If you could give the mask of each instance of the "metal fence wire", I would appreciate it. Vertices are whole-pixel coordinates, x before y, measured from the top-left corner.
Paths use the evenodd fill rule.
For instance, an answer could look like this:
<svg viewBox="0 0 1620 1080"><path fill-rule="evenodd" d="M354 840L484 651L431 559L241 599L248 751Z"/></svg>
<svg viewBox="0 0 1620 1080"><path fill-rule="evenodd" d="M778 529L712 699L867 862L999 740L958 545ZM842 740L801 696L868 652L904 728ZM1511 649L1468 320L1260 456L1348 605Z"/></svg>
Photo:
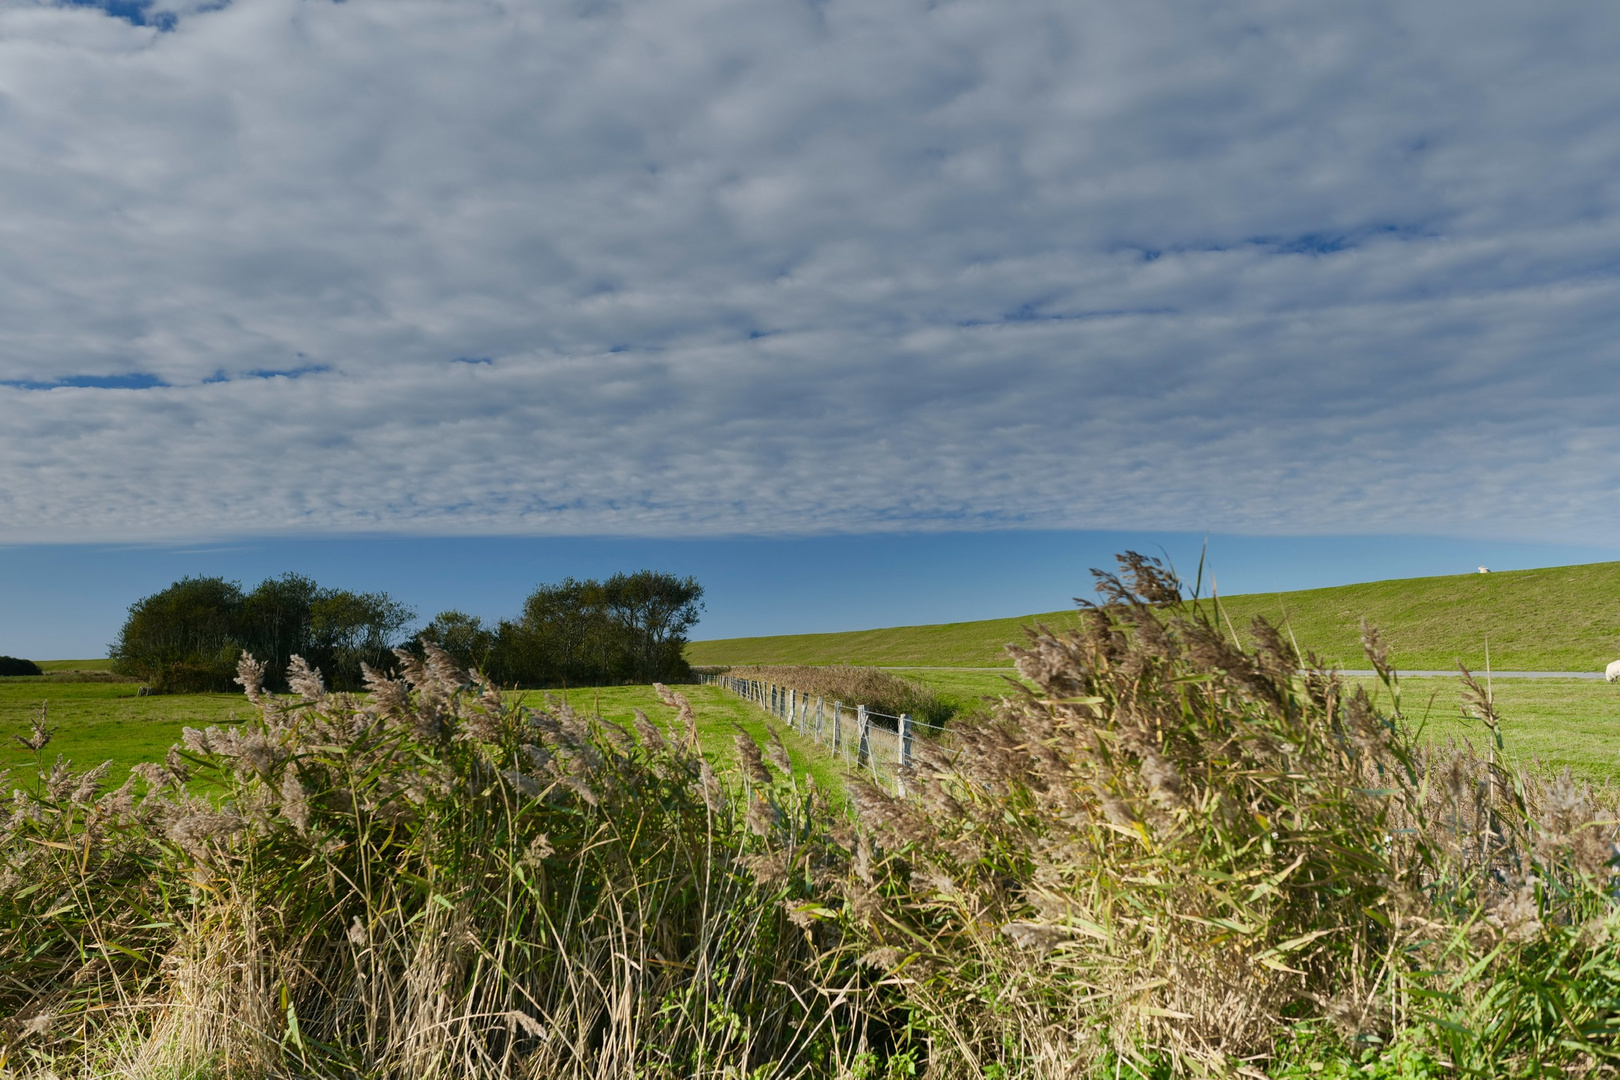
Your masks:
<svg viewBox="0 0 1620 1080"><path fill-rule="evenodd" d="M877 782L903 794L906 789L906 778L913 763L914 741L921 733L918 729L939 730L936 726L917 723L907 713L895 716L874 711L863 704L848 705L761 680L719 675L699 675L701 684L719 686L753 703L840 759L848 768L868 773Z"/></svg>

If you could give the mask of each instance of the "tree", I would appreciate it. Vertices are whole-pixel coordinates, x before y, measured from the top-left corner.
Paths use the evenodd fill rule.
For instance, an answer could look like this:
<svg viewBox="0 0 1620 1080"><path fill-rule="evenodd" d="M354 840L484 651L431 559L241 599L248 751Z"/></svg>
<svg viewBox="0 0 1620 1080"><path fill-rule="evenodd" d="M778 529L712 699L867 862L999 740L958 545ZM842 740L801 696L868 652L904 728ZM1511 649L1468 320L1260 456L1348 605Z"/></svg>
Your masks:
<svg viewBox="0 0 1620 1080"><path fill-rule="evenodd" d="M310 606L310 662L322 670L331 686L354 689L363 685L361 663L380 669L388 668L392 659L390 652L404 630L416 616L414 611L383 592L356 593L345 590L321 590Z"/></svg>
<svg viewBox="0 0 1620 1080"><path fill-rule="evenodd" d="M188 577L133 604L117 641L109 648L116 672L137 676L158 692L193 692L231 689L239 646L236 624L243 600L240 584L216 577Z"/></svg>
<svg viewBox="0 0 1620 1080"><path fill-rule="evenodd" d="M699 617L703 588L693 576L682 579L670 574L644 570L630 575L616 574L602 586L610 616L623 632L630 663L630 676L633 682L676 681L689 677L690 670L683 657L686 634Z"/></svg>
<svg viewBox="0 0 1620 1080"><path fill-rule="evenodd" d="M6 656L0 656L0 676L38 676L44 674L38 665L31 660Z"/></svg>
<svg viewBox="0 0 1620 1080"><path fill-rule="evenodd" d="M385 593L362 593L322 588L310 578L291 573L264 581L245 596L239 584L219 578L187 578L133 604L118 641L111 648L116 670L140 677L154 689L165 692L232 691L237 659L244 649L267 663L267 685L284 685L285 666L295 654L321 669L329 685L342 690L362 687L361 663L384 669L391 666L391 651L415 613Z"/></svg>
<svg viewBox="0 0 1620 1080"><path fill-rule="evenodd" d="M437 614L418 636L423 640L431 642L443 649L463 668L480 671L495 677L491 670L499 634L485 626L480 618L454 609Z"/></svg>
<svg viewBox="0 0 1620 1080"><path fill-rule="evenodd" d="M244 649L266 664L265 685L277 689L285 689L284 675L291 656L310 654L312 643L312 608L323 592L313 579L289 572L278 578L267 578L244 598L238 616L238 641Z"/></svg>
<svg viewBox="0 0 1620 1080"><path fill-rule="evenodd" d="M616 574L605 581L569 579L539 587L526 599L520 619L499 624L488 674L506 682L528 685L607 685L630 682L681 681L691 676L683 655L686 634L702 609L702 587L694 578L643 570L633 574Z"/></svg>
<svg viewBox="0 0 1620 1080"><path fill-rule="evenodd" d="M578 685L594 681L589 672L603 672L605 655L603 625L605 613L600 582L580 581L570 577L555 585L541 585L526 599L520 623L511 629L527 638L525 651L534 666L525 671L523 681L543 685L559 683Z"/></svg>

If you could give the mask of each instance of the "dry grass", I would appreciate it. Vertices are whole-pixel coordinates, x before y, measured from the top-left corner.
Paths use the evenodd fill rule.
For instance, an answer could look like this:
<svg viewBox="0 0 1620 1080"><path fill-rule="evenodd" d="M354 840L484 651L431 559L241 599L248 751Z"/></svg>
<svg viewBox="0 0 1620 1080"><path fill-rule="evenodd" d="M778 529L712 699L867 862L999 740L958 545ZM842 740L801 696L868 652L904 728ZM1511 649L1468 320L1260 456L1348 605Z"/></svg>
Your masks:
<svg viewBox="0 0 1620 1080"><path fill-rule="evenodd" d="M1215 610L1182 602L1177 583L1152 560L1127 556L1125 581L1102 575L1103 605L1087 610L1077 631L1035 634L1014 656L1033 689L988 720L960 723L951 746L927 746L908 801L867 788L857 794L867 831L846 888L851 916L865 933L866 957L900 987L934 1034L932 1065L941 1075L1067 1077L1123 1063L1222 1074L1276 1059L1305 1034L1344 1053L1401 1039L1461 1070L1491 1075L1612 1053L1615 990L1620 990L1613 905L1616 793L1514 773L1466 748L1420 753L1399 716L1398 682L1374 633L1366 646L1397 706L1380 713L1365 694L1307 660L1262 620L1252 626L1253 650L1237 646ZM1492 705L1477 691L1473 705L1493 725Z"/></svg>
<svg viewBox="0 0 1620 1080"><path fill-rule="evenodd" d="M691 709L677 693L665 696L677 719L669 731L639 716L633 732L571 713L519 708L430 649L426 663L406 657L403 683L371 673L369 701L326 692L315 672L295 668L291 699L261 692L258 665L244 660L241 678L260 718L234 729L192 730L164 764L141 766L118 791L99 793L99 776L46 767L40 797L19 796L0 843L8 864L0 889L0 990L6 1067L121 1076L640 1077L833 1075L859 1052L867 1035L858 975L829 958L828 926L804 916L829 865L820 798L764 764L742 785L717 778L698 752ZM224 796L205 800L186 794L187 779L212 778ZM43 752L48 731L29 740Z"/></svg>

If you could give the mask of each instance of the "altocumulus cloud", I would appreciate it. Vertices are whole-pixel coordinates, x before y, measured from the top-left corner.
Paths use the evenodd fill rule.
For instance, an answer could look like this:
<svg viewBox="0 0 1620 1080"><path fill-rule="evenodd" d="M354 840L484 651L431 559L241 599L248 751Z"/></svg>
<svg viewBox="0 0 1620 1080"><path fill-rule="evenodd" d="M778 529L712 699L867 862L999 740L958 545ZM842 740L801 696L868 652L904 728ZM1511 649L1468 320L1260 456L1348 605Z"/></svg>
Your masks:
<svg viewBox="0 0 1620 1080"><path fill-rule="evenodd" d="M70 4L0 1L0 541L315 531L646 534L1021 527L1182 528L1277 532L1475 532L1527 539L1609 539L1619 525L1620 85L1620 9L1586 2L1357 4L831 0L254 0Z"/></svg>

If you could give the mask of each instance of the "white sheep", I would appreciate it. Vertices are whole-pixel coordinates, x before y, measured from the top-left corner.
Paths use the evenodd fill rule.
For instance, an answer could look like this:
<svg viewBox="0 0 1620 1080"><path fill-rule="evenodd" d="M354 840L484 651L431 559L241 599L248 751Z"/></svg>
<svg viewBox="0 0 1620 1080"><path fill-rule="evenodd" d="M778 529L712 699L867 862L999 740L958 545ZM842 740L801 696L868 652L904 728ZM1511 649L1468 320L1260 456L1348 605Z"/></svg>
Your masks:
<svg viewBox="0 0 1620 1080"><path fill-rule="evenodd" d="M1605 674L1606 681L1613 682L1620 680L1620 659L1609 664L1606 669Z"/></svg>

